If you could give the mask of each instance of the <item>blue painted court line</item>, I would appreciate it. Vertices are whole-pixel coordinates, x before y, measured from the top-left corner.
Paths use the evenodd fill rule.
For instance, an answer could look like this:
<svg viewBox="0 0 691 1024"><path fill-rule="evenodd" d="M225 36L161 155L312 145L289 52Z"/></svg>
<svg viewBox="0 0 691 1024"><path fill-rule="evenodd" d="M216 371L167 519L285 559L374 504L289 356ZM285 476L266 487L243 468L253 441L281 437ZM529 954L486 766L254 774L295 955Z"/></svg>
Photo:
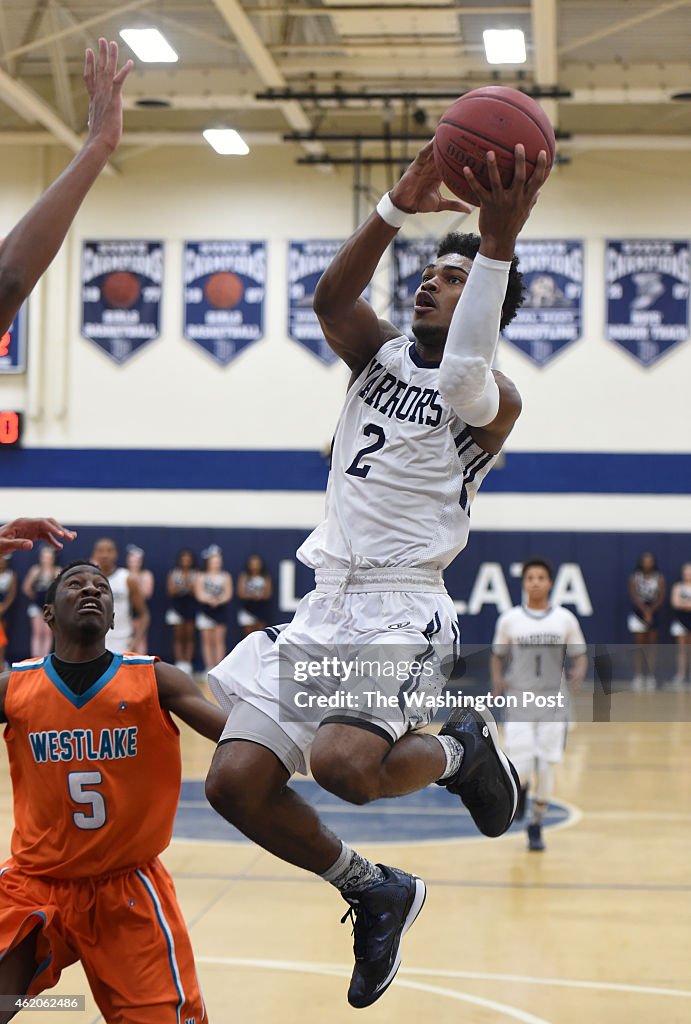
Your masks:
<svg viewBox="0 0 691 1024"><path fill-rule="evenodd" d="M325 825L349 843L414 842L438 840L478 838L480 834L459 798L449 795L443 787L432 786L407 796L389 800L380 800L365 807L355 807L322 790L314 781L305 779L292 782L302 797L316 807ZM205 799L203 781L183 781L180 802L175 822L174 837L218 841L249 842L246 838L214 812ZM556 803L551 803L545 819L546 828L565 822L570 816L568 809ZM512 825L512 831L525 831L525 821Z"/></svg>

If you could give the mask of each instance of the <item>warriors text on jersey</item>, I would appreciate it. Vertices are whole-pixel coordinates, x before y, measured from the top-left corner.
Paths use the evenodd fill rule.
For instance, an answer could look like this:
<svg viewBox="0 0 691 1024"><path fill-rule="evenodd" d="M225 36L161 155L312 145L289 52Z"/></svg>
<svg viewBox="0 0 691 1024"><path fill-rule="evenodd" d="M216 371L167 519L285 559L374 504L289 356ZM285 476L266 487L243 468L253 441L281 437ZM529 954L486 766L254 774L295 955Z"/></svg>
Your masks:
<svg viewBox="0 0 691 1024"><path fill-rule="evenodd" d="M572 657L586 652L585 640L578 621L573 613L559 606L551 606L542 612L522 606L517 606L499 616L497 621L492 649L494 654L504 657L509 655L510 661L505 677L509 685L508 693L545 690L558 691L562 682L565 657Z"/></svg>
<svg viewBox="0 0 691 1024"><path fill-rule="evenodd" d="M496 458L475 444L467 426L438 394L439 364L423 362L408 338L400 337L385 343L351 386L335 433L326 503L326 518L299 548L298 557L311 568L337 569L351 565L354 557L361 568L446 568L467 543L471 501Z"/></svg>
<svg viewBox="0 0 691 1024"><path fill-rule="evenodd" d="M103 875L143 865L159 854L170 841L180 788L181 768L179 734L168 713L160 708L153 657L116 654L106 672L80 697L60 679L49 657L14 664L5 699L6 726L4 736L7 745L13 786L15 827L12 839L13 862L26 874L66 878Z"/></svg>

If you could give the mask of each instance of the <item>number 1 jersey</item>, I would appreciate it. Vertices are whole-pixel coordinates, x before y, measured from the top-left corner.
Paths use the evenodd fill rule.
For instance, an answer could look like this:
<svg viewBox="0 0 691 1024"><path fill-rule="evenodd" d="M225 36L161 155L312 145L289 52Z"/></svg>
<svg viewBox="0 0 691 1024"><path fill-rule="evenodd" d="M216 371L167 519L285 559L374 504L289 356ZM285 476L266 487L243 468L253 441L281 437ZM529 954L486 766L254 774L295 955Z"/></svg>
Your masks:
<svg viewBox="0 0 691 1024"><path fill-rule="evenodd" d="M351 566L354 558L361 568L412 568L445 569L467 543L470 521L470 505L483 479L497 458L475 444L467 426L438 393L439 365L423 361L408 338L398 337L384 344L348 390L344 407L335 432L326 501L326 517L301 546L296 555L311 568L337 569Z"/></svg>

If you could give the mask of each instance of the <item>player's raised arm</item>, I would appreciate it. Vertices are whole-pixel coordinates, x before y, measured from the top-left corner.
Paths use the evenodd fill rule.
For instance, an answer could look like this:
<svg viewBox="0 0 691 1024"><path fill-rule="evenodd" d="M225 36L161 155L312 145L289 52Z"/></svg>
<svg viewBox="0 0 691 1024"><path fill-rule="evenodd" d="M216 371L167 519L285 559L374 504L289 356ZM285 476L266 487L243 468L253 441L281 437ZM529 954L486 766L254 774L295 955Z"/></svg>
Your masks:
<svg viewBox="0 0 691 1024"><path fill-rule="evenodd" d="M19 308L57 253L83 200L120 141L122 129L122 109L121 90L127 76L134 65L130 60L118 71L118 45L100 38L97 55L88 48L86 52L84 77L89 97L89 128L84 146L66 169L7 236L0 248L0 333L4 333L12 322Z"/></svg>
<svg viewBox="0 0 691 1024"><path fill-rule="evenodd" d="M524 146L517 144L515 152L515 172L511 185L505 188L501 181L494 152L487 153L487 161L490 189L482 187L469 168L465 168L466 178L480 205L479 227L481 243L466 284L452 317L439 374L439 392L471 428L475 441L488 451L498 451L520 413L521 405L517 391L508 379L491 371L502 322L507 283L517 237L528 218L548 173L545 151L540 153L535 170L527 176Z"/></svg>
<svg viewBox="0 0 691 1024"><path fill-rule="evenodd" d="M227 715L215 704L206 699L194 682L186 674L176 667L166 663L156 662L155 669L161 707L174 714L197 732L214 741L218 741L226 723Z"/></svg>
<svg viewBox="0 0 691 1024"><path fill-rule="evenodd" d="M461 201L444 198L440 192L441 179L434 165L431 141L418 154L391 192L382 197L376 209L344 244L322 276L316 288L313 305L328 343L354 372L358 372L387 339L400 333L389 323L378 318L374 310L361 296L369 283L383 254L408 215L421 212L453 211L467 213L472 208Z"/></svg>

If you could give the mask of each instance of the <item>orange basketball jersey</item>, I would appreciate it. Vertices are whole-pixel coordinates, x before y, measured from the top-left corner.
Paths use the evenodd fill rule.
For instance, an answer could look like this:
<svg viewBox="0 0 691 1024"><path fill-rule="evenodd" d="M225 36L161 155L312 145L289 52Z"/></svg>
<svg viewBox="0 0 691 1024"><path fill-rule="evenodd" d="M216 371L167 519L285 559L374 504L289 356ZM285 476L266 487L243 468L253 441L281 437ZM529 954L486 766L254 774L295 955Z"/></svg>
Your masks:
<svg viewBox="0 0 691 1024"><path fill-rule="evenodd" d="M77 696L57 675L50 656L14 664L5 701L7 724L3 735L7 744L14 797L14 828L11 850L16 865L29 874L69 878L110 874L145 864L162 851L170 842L181 782L179 731L159 703L153 657L117 653L107 671L83 695Z"/></svg>

